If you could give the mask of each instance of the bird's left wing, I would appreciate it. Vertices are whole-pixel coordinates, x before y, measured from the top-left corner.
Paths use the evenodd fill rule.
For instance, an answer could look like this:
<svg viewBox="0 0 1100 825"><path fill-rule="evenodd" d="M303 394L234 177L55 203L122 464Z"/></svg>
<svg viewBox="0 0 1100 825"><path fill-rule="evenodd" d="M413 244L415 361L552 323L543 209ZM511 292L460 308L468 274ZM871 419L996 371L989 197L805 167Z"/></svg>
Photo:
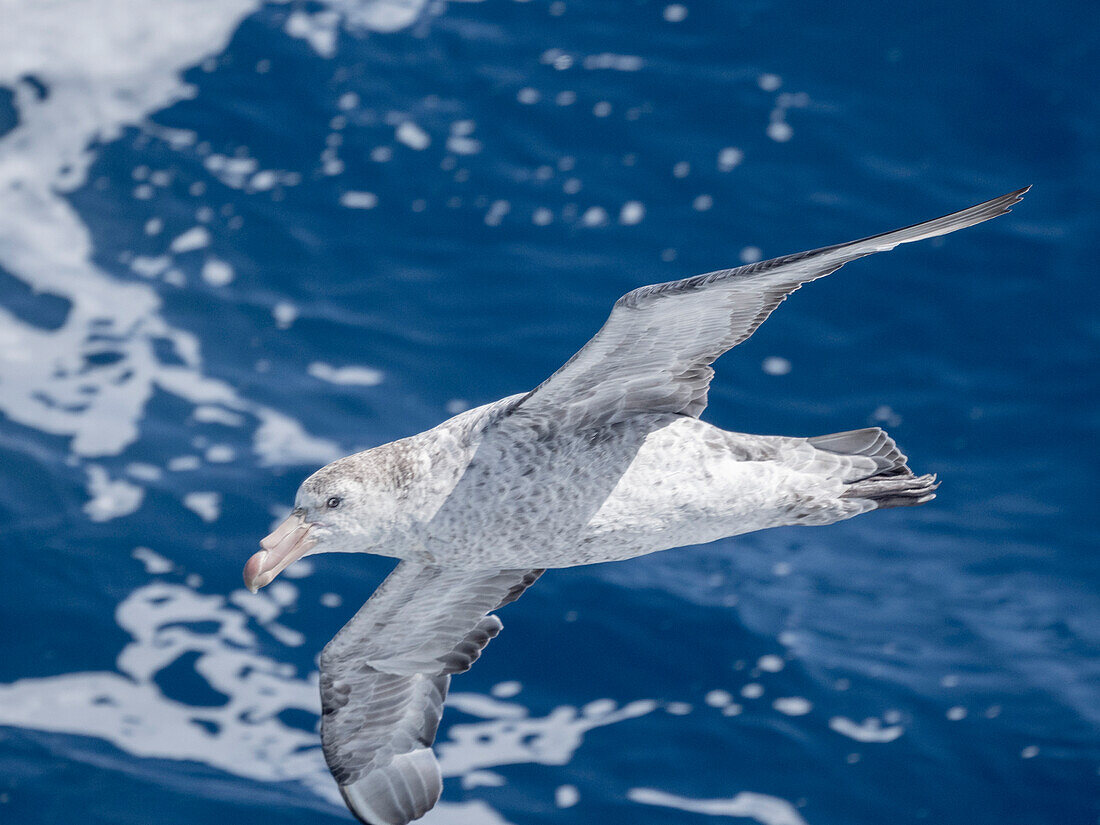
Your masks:
<svg viewBox="0 0 1100 825"><path fill-rule="evenodd" d="M619 298L603 328L570 360L511 409L503 421L539 429L563 428L579 430L615 423L643 413L670 413L698 417L706 405L713 362L723 353L748 338L788 295L804 284L827 275L853 260L906 243L945 234L1000 216L1021 199L1026 188L937 219L863 239L676 281L639 288Z"/></svg>
<svg viewBox="0 0 1100 825"><path fill-rule="evenodd" d="M488 613L514 600L539 577L543 570L455 570L402 561L345 627L327 645L321 655L322 741L325 758L349 808L360 820L371 825L403 825L425 814L438 800L443 784L432 748L451 674L466 671L502 626L498 618Z"/></svg>

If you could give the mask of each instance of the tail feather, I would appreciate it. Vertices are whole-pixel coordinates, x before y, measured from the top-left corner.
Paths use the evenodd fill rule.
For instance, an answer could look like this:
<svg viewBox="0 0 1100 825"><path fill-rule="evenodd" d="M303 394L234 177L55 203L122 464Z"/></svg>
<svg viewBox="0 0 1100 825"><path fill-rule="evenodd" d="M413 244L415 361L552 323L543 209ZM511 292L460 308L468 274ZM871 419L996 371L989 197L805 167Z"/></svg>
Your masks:
<svg viewBox="0 0 1100 825"><path fill-rule="evenodd" d="M898 448L893 439L880 428L875 427L808 438L809 443L819 450L842 456L857 456L871 460L866 466L870 472L848 482L842 497L870 500L879 508L914 506L932 500L939 485L935 475L915 475L907 465L907 458Z"/></svg>
<svg viewBox="0 0 1100 825"><path fill-rule="evenodd" d="M874 427L848 431L813 437L806 440L816 448L836 455L847 456L859 456L866 459L870 459L873 464L867 464L868 472L862 477L909 472L906 466L907 458L898 448L894 441L881 428ZM863 480L858 478L851 481Z"/></svg>

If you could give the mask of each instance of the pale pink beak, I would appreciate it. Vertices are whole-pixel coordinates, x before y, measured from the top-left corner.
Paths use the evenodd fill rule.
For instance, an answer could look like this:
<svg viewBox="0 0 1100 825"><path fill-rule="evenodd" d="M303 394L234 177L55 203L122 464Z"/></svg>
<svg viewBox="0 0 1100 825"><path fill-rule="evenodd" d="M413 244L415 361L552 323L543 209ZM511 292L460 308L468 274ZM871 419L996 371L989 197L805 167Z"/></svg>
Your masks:
<svg viewBox="0 0 1100 825"><path fill-rule="evenodd" d="M260 541L262 550L252 556L245 565L243 573L244 581L249 590L254 593L260 588L268 584L283 570L292 563L305 555L317 542L308 535L314 524L306 522L303 511L297 509L269 535Z"/></svg>

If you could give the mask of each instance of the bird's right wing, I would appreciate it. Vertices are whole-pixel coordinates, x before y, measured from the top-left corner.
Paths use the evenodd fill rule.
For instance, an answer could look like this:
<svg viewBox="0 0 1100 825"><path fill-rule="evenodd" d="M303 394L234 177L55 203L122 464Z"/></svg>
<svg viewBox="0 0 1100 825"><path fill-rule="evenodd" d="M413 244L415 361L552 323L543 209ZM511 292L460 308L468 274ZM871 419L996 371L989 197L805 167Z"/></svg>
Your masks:
<svg viewBox="0 0 1100 825"><path fill-rule="evenodd" d="M511 409L503 420L538 430L557 428L580 430L606 425L647 413L670 413L698 417L706 405L713 363L720 355L748 338L787 296L805 283L826 276L850 261L906 243L946 234L1004 214L1024 196L1025 188L946 216L868 238L634 290L618 300L604 326L570 360Z"/></svg>
<svg viewBox="0 0 1100 825"><path fill-rule="evenodd" d="M403 825L425 814L438 800L442 787L441 775L431 747L442 712L451 674L466 671L503 625L490 612L518 598L543 570L459 570L401 562L345 627L327 645L321 655L322 741L325 758L349 809L367 825Z"/></svg>

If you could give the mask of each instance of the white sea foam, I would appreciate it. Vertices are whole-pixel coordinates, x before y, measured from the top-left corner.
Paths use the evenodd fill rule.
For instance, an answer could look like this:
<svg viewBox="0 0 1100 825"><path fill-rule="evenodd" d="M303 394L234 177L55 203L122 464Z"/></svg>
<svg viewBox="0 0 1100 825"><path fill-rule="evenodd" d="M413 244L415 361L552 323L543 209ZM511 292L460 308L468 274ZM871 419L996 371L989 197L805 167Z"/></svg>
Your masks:
<svg viewBox="0 0 1100 825"><path fill-rule="evenodd" d="M581 223L586 226L591 227L598 227L606 225L609 219L607 212L603 207L598 206L588 207L581 217Z"/></svg>
<svg viewBox="0 0 1100 825"><path fill-rule="evenodd" d="M580 795L578 790L575 786L566 784L558 787L555 791L555 805L560 808L566 808L575 806L580 799Z"/></svg>
<svg viewBox="0 0 1100 825"><path fill-rule="evenodd" d="M201 273L203 279L209 284L213 286L224 286L229 284L234 278L235 274L233 268L225 262L216 258L210 258L204 264Z"/></svg>
<svg viewBox="0 0 1100 825"><path fill-rule="evenodd" d="M788 374L791 370L792 366L789 360L780 356L768 356L763 360L761 365L762 369L767 375L780 376Z"/></svg>
<svg viewBox="0 0 1100 825"><path fill-rule="evenodd" d="M353 32L360 31L393 32L406 28L415 22L427 5L427 0L325 0L325 5L342 16L344 25Z"/></svg>
<svg viewBox="0 0 1100 825"><path fill-rule="evenodd" d="M516 703L502 701L495 697L478 694L461 692L451 694L448 698L449 705L466 714L483 718L510 719L518 719L527 716L527 711L523 706Z"/></svg>
<svg viewBox="0 0 1100 825"><path fill-rule="evenodd" d="M123 479L111 479L104 468L96 465L91 465L87 468L88 476L87 490L91 499L84 505L84 511L90 520L97 522L106 521L133 513L139 508L144 498L144 488Z"/></svg>
<svg viewBox="0 0 1100 825"><path fill-rule="evenodd" d="M53 435L68 436L72 453L79 457L118 455L138 438L144 409L158 387L194 404L213 404L255 416L266 433L257 448L266 463L300 459L302 452L280 453L287 441L271 437L273 431L286 432L285 416L241 397L235 390L204 375L198 344L188 332L171 327L160 314L160 298L148 285L117 280L93 262L93 238L65 196L84 183L96 146L116 139L124 126L143 123L149 114L195 93L181 78L181 71L221 51L239 21L259 4L256 0L164 0L152 6L139 0L87 0L76 14L69 3L5 3L0 34L0 83L14 90L19 123L0 139L0 266L38 292L61 296L70 304L61 325L50 329L21 320L0 306L5 357L0 360L0 410L11 420ZM171 251L184 254L210 244L209 230L198 225L174 238ZM134 261L134 269L147 277L176 275L160 260ZM162 364L155 354L154 341L169 341L185 363ZM340 453L334 443L310 439L310 461L323 453L327 460ZM148 127L175 145L189 145L195 135ZM27 75L46 88L46 95L37 94ZM96 504L91 512L106 516L110 511Z"/></svg>
<svg viewBox="0 0 1100 825"><path fill-rule="evenodd" d="M240 147L237 154L231 156L217 153L213 153L205 157L203 164L206 169L222 183L230 188L252 192L268 191L277 186L295 186L302 180L300 173L282 170L261 169L259 161L247 154L247 147ZM151 128L152 133L163 137L163 130ZM205 185L200 181L195 184L200 187L200 191L191 194L200 194Z"/></svg>
<svg viewBox="0 0 1100 825"><path fill-rule="evenodd" d="M126 465L126 473L132 477L141 481L150 482L154 482L158 480L163 476L163 472L161 468L154 465L143 462L132 462Z"/></svg>
<svg viewBox="0 0 1100 825"><path fill-rule="evenodd" d="M481 149L481 142L472 138L452 134L447 138L446 145L447 150L452 153L458 155L470 155L478 153Z"/></svg>
<svg viewBox="0 0 1100 825"><path fill-rule="evenodd" d="M362 191L346 191L339 197L340 204L346 208L361 209L371 209L378 205L378 198L374 193Z"/></svg>
<svg viewBox="0 0 1100 825"><path fill-rule="evenodd" d="M692 206L697 211L706 211L713 207L713 197L708 194L701 194L694 199Z"/></svg>
<svg viewBox="0 0 1100 825"><path fill-rule="evenodd" d="M216 444L208 447L204 455L206 461L212 463L225 463L232 462L236 456L236 452L232 447L222 444Z"/></svg>
<svg viewBox="0 0 1100 825"><path fill-rule="evenodd" d="M770 92L778 90L782 84L782 80L778 75L768 73L758 76L758 84L761 90Z"/></svg>
<svg viewBox="0 0 1100 825"><path fill-rule="evenodd" d="M601 700L579 709L569 706L558 706L545 717L537 717L517 716L511 710L505 717L495 717L479 723L452 725L448 732L448 739L437 745L441 769L445 776L462 775L470 771L512 764L566 765L582 743L584 733L595 728L610 725L650 713L658 706L652 700L638 700L619 707L613 700ZM458 706L470 713L468 707Z"/></svg>
<svg viewBox="0 0 1100 825"><path fill-rule="evenodd" d="M783 669L785 662L781 657L774 654L767 654L760 657L757 663L757 668L762 671L774 673Z"/></svg>
<svg viewBox="0 0 1100 825"><path fill-rule="evenodd" d="M632 788L627 793L628 798L638 803L671 808L714 816L751 818L762 825L807 825L805 821L790 802L777 797L753 792L742 792L730 799L693 799L647 788Z"/></svg>
<svg viewBox="0 0 1100 825"><path fill-rule="evenodd" d="M175 456L167 461L167 469L172 472L187 472L195 470L202 466L202 460L197 456L191 455Z"/></svg>
<svg viewBox="0 0 1100 825"><path fill-rule="evenodd" d="M633 225L639 223L643 220L645 213L644 205L638 201L629 201L624 203L620 211L619 222L624 225Z"/></svg>
<svg viewBox="0 0 1100 825"><path fill-rule="evenodd" d="M669 22L682 22L688 15L688 11L687 7L681 4L670 4L664 8L663 15L664 19Z"/></svg>
<svg viewBox="0 0 1100 825"><path fill-rule="evenodd" d="M788 142L793 136L793 130L791 126L782 119L774 119L767 125L766 132L768 137L777 142Z"/></svg>
<svg viewBox="0 0 1100 825"><path fill-rule="evenodd" d="M179 235L171 241L169 248L172 253L180 254L204 248L210 244L211 238L209 230L202 226L195 226Z"/></svg>
<svg viewBox="0 0 1100 825"><path fill-rule="evenodd" d="M208 523L215 521L220 517L221 507L221 495L216 492L192 492L184 495L183 502L186 507L196 513L204 521Z"/></svg>
<svg viewBox="0 0 1100 825"><path fill-rule="evenodd" d="M324 465L342 454L330 440L310 436L306 433L299 422L289 417L267 409L254 435L254 449L263 464L268 465L288 464L311 465Z"/></svg>
<svg viewBox="0 0 1100 825"><path fill-rule="evenodd" d="M506 784L506 779L498 773L490 771L472 771L462 776L461 783L463 788L467 789L479 787L499 787Z"/></svg>
<svg viewBox="0 0 1100 825"><path fill-rule="evenodd" d="M119 605L115 615L120 628L133 638L117 656L117 672L89 672L20 680L0 687L0 724L100 738L137 757L196 761L236 776L259 781L297 781L334 805L343 805L324 763L316 733L284 724L279 714L291 709L319 715L318 674L298 674L293 667L258 652L261 633L273 637L263 643L300 644L301 634L277 621L294 600L296 588L287 589L277 598L236 590L228 598L198 593L186 586L155 581L136 590ZM543 717L532 717L524 706L477 694L457 693L448 699L449 707L480 718L478 722L454 725L438 744L442 771L446 777L485 777L489 769L512 764L562 765L570 761L587 731L646 715L658 705L640 700L623 706L603 699L579 709L562 705ZM223 705L191 706L164 694L157 676L192 655L195 676L226 697ZM485 825L506 822L483 803L442 803L429 821ZM139 556L159 569L172 563L150 551Z"/></svg>
<svg viewBox="0 0 1100 825"><path fill-rule="evenodd" d="M440 802L421 819L416 821L422 825L511 825L502 816L481 800L472 800L459 803Z"/></svg>
<svg viewBox="0 0 1100 825"><path fill-rule="evenodd" d="M147 573L154 575L170 572L174 567L172 562L147 547L137 547L131 553L132 557L142 562Z"/></svg>
<svg viewBox="0 0 1100 825"><path fill-rule="evenodd" d="M384 377L382 372L373 368L358 366L334 367L328 364L320 362L313 362L306 368L309 374L321 380L340 385L374 386L381 383Z"/></svg>
<svg viewBox="0 0 1100 825"><path fill-rule="evenodd" d="M299 315L299 311L295 305L288 301L280 301L273 306L272 311L272 315L278 329L287 329L292 325Z"/></svg>
<svg viewBox="0 0 1100 825"><path fill-rule="evenodd" d="M726 172L730 171L741 163L744 157L743 151L734 147L725 147L719 152L717 164L720 171Z"/></svg>
<svg viewBox="0 0 1100 825"><path fill-rule="evenodd" d="M481 150L481 142L471 137L476 125L474 120L466 119L457 121L451 124L450 133L445 146L449 152L459 155L468 155L475 154Z"/></svg>
<svg viewBox="0 0 1100 825"><path fill-rule="evenodd" d="M800 716L808 714L812 709L812 703L808 700L802 697L782 697L776 699L773 703L774 709L788 716Z"/></svg>
<svg viewBox="0 0 1100 825"><path fill-rule="evenodd" d="M764 691L763 686L758 683L750 683L743 686L741 690L741 694L744 698L751 699L756 699L763 695Z"/></svg>
<svg viewBox="0 0 1100 825"><path fill-rule="evenodd" d="M318 11L311 13L297 9L288 16L285 25L285 30L288 35L305 40L320 57L330 58L335 56L339 15L329 10Z"/></svg>
<svg viewBox="0 0 1100 825"><path fill-rule="evenodd" d="M255 633L247 627L247 615L230 607L222 596L203 596L182 585L154 583L138 589L119 605L115 616L121 628L133 637L117 658L119 672L79 673L20 681L0 687L0 724L99 737L134 755L159 758L190 759L245 777L272 781L322 775L323 764L312 733L285 726L274 717L288 707L316 713L316 677L287 678L280 663L257 654ZM224 706L198 707L177 703L163 694L154 680L158 673L188 653L197 653L196 672L228 700ZM198 622L216 627L208 632L195 632L187 626Z"/></svg>
<svg viewBox="0 0 1100 825"><path fill-rule="evenodd" d="M584 57L582 64L585 69L592 70L607 69L630 72L641 70L644 66L644 62L641 57L633 55L625 55L609 53L601 53Z"/></svg>
<svg viewBox="0 0 1100 825"><path fill-rule="evenodd" d="M491 693L494 698L505 699L516 697L522 690L522 684L517 681L505 681L492 686Z"/></svg>
<svg viewBox="0 0 1100 825"><path fill-rule="evenodd" d="M896 740L904 733L904 728L900 725L883 726L880 719L872 717L865 719L863 723L858 723L845 717L838 716L829 719L829 727L834 731L857 741L868 743L886 743Z"/></svg>
<svg viewBox="0 0 1100 825"><path fill-rule="evenodd" d="M732 702L732 695L727 691L719 689L708 691L704 698L705 703L711 707L720 708L727 706Z"/></svg>
<svg viewBox="0 0 1100 825"><path fill-rule="evenodd" d="M511 210L511 206L509 202L505 200L496 200L491 205L484 219L485 223L490 226L499 226L504 218Z"/></svg>
<svg viewBox="0 0 1100 825"><path fill-rule="evenodd" d="M130 268L134 273L147 278L154 278L163 274L172 265L172 258L166 254L159 256L135 256L130 263Z"/></svg>
<svg viewBox="0 0 1100 825"><path fill-rule="evenodd" d="M395 136L398 141L415 150L422 150L427 148L431 144L431 139L427 132L412 121L404 121L396 129Z"/></svg>

